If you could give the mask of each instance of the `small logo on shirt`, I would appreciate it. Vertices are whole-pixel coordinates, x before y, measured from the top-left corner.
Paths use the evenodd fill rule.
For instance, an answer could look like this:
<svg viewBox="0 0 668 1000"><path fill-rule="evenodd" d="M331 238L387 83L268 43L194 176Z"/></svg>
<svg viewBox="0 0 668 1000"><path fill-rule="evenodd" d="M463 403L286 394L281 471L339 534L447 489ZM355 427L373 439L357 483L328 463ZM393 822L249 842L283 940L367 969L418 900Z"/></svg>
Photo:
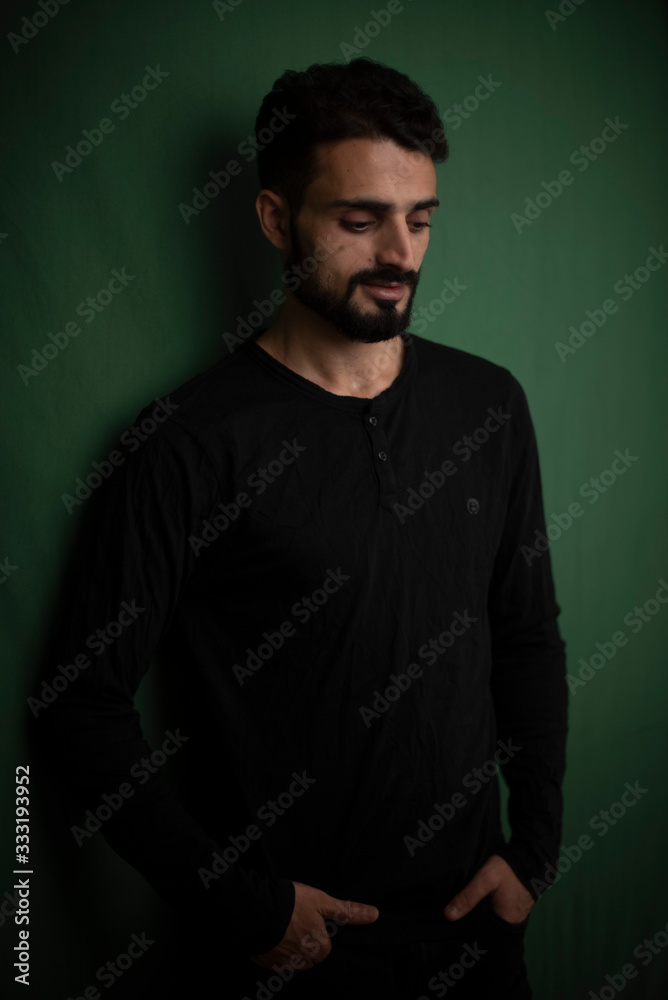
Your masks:
<svg viewBox="0 0 668 1000"><path fill-rule="evenodd" d="M473 514L477 514L480 508L480 504L476 498L469 498L467 501L467 509L469 513Z"/></svg>

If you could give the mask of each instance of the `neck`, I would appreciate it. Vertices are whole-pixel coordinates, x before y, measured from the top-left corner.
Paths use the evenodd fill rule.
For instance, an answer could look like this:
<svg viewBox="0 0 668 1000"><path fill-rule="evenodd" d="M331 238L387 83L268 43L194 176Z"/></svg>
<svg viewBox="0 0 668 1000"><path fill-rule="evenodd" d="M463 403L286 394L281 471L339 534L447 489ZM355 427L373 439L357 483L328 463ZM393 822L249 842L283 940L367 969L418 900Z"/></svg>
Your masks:
<svg viewBox="0 0 668 1000"><path fill-rule="evenodd" d="M369 398L377 396L394 382L402 368L405 356L406 346L400 334L387 341L369 344L349 340L329 323L324 322L310 310L303 307L289 315L284 303L273 324L257 338L256 343L282 364L333 394Z"/></svg>

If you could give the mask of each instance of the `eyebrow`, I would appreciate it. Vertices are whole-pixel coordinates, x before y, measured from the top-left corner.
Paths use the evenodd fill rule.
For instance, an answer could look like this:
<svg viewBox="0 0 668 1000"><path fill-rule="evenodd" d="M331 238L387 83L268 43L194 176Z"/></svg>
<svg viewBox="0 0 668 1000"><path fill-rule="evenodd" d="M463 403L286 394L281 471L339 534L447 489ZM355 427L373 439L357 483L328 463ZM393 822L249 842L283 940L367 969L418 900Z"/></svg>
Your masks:
<svg viewBox="0 0 668 1000"><path fill-rule="evenodd" d="M361 197L352 199L338 199L328 203L327 208L350 208L365 209L374 212L387 212L396 208L395 202L384 202L374 199ZM426 209L438 207L440 203L438 198L434 197L430 197L414 203L409 210L411 212Z"/></svg>

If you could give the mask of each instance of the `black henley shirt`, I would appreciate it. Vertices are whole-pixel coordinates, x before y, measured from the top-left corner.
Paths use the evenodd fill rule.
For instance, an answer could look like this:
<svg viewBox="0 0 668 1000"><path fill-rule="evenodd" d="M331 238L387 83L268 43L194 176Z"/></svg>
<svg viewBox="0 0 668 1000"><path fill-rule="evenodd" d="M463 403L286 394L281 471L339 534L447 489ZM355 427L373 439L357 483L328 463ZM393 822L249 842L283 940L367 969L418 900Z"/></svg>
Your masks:
<svg viewBox="0 0 668 1000"><path fill-rule="evenodd" d="M335 395L287 368L252 340L139 415L137 425L149 429L97 491L98 518L82 545L69 612L50 660L56 696L34 706L71 776L81 805L93 812L123 786L122 805L100 824L103 835L177 909L206 915L248 955L267 951L281 940L292 914L295 879L336 896L377 905L381 915L373 926L340 928L373 944L445 937L452 931L442 909L493 852L503 856L529 891L559 854L566 727L565 646L559 634L549 551L535 542L545 526L536 440L524 391L510 371L470 353L405 333L405 360L394 382L373 399ZM152 754L132 700L143 676L162 649L182 713L164 744L175 770L154 765L151 778L140 763ZM502 836L496 759L508 784L511 839Z"/></svg>

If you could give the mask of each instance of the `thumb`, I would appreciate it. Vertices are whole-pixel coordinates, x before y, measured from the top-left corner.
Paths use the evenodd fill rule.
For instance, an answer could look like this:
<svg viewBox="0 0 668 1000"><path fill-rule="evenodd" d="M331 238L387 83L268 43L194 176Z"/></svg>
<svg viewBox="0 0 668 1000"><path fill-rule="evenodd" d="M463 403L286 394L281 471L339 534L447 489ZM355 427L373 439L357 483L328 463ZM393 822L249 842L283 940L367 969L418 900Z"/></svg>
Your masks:
<svg viewBox="0 0 668 1000"><path fill-rule="evenodd" d="M450 920L456 920L469 913L483 898L489 894L490 888L485 878L478 873L450 902L447 906L444 911L445 916Z"/></svg>
<svg viewBox="0 0 668 1000"><path fill-rule="evenodd" d="M339 923L344 924L362 925L374 922L380 916L377 908L370 904L364 904L348 900L344 901L330 896L325 904L318 907L319 911L323 916L334 919Z"/></svg>

